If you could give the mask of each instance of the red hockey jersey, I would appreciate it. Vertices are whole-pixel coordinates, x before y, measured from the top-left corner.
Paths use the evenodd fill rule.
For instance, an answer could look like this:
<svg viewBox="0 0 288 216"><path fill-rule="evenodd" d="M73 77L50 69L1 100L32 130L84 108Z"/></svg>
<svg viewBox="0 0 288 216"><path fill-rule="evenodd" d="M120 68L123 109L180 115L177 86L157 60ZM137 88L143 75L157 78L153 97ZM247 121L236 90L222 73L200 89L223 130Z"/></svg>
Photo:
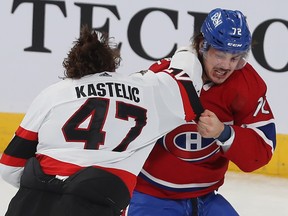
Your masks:
<svg viewBox="0 0 288 216"><path fill-rule="evenodd" d="M232 126L233 135L232 140L232 145L228 147L228 151L213 139L202 138L197 132L196 125L193 123L183 124L159 139L150 154L137 180L136 190L144 193L163 198L189 198L201 196L219 188L223 184L225 172L227 171L229 161L233 162L242 170L246 172L253 171L268 163L272 156L276 143L276 133L273 115L266 98L266 85L251 65L247 64L243 69L236 71L221 85L214 85L208 84L204 85L201 91L200 98L204 107L215 113L221 121Z"/></svg>

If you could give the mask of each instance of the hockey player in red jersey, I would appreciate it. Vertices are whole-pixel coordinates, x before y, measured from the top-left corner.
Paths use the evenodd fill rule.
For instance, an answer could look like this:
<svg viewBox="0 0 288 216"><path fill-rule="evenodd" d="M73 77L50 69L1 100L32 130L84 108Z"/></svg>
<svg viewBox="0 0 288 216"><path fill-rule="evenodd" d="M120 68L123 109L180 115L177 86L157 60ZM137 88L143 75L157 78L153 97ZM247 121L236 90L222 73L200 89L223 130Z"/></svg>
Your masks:
<svg viewBox="0 0 288 216"><path fill-rule="evenodd" d="M200 34L194 36L192 46L197 54L203 68L203 78L204 84L200 94L200 99L205 109L200 118L198 124L192 123L183 124L159 139L150 154L137 180L137 184L130 204L125 214L129 216L157 216L161 215L170 216L236 216L237 212L224 197L216 192L223 183L229 161L234 162L243 172L251 172L265 165L270 161L276 145L276 134L273 114L266 98L267 86L252 66L246 60L251 44L251 35L244 16L241 12L217 8L210 12L202 25ZM170 64L165 59L151 66L154 71L162 70Z"/></svg>
<svg viewBox="0 0 288 216"><path fill-rule="evenodd" d="M169 69L155 73L151 71L144 71L128 75L118 74L115 70L120 62L119 50L110 46L109 38L104 34L99 34L85 26L64 62L65 74L63 80L43 90L34 100L10 143L1 158L0 170L2 178L11 184L20 188L9 204L6 216L115 216L121 214L122 209L126 208L129 203L131 195L136 183L137 176L157 139L181 124L193 121L202 111L198 96L193 85L201 88L202 84L201 76L202 68L197 56L188 50L181 49L173 58ZM194 78L201 83L192 82Z"/></svg>

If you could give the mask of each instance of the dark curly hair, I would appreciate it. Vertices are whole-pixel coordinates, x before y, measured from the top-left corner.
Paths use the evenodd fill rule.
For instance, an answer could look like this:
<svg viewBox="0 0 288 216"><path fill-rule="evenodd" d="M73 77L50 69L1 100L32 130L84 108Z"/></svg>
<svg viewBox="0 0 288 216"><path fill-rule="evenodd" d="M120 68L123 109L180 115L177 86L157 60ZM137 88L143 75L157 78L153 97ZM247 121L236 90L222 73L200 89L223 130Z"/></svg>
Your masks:
<svg viewBox="0 0 288 216"><path fill-rule="evenodd" d="M120 64L121 60L120 51L115 43L114 46L110 43L110 39L106 33L101 33L91 29L85 24L81 29L80 33L80 37L75 41L74 40L74 45L68 54L67 58L64 59L63 64L64 69L65 67L64 76L67 78L71 78L78 79L86 75L92 74L99 73L104 71L113 72L117 69Z"/></svg>
<svg viewBox="0 0 288 216"><path fill-rule="evenodd" d="M200 49L201 51L201 44L203 43L204 39L204 37L202 33L196 33L195 35L190 38L190 40L192 43L192 48L194 48L194 50L195 50L198 57L201 63L203 68L204 68L203 63L203 54L202 56Z"/></svg>

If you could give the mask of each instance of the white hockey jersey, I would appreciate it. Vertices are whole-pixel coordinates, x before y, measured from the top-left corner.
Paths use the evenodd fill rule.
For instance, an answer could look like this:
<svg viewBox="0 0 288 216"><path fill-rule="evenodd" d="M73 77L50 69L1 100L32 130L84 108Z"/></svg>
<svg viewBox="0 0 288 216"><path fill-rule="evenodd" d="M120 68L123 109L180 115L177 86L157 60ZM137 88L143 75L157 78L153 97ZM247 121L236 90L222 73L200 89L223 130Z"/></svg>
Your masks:
<svg viewBox="0 0 288 216"><path fill-rule="evenodd" d="M69 176L84 167L91 166L102 168L119 176L126 183L131 192L135 185L136 177L139 173L154 144L157 139L176 127L188 121L194 120L196 116L193 103L198 103L191 78L195 64L200 64L195 56L191 52L187 52L183 55L189 56L191 65L183 70L181 64L173 63L174 68L156 73L149 71L145 71L128 75L124 75L114 72L103 72L99 74L89 75L79 79L65 79L49 87L40 93L34 100L10 143L4 153L1 159L2 177L12 184L17 186L25 163L30 157L36 156L40 162L42 169L46 174L64 176ZM201 71L196 73L200 76Z"/></svg>

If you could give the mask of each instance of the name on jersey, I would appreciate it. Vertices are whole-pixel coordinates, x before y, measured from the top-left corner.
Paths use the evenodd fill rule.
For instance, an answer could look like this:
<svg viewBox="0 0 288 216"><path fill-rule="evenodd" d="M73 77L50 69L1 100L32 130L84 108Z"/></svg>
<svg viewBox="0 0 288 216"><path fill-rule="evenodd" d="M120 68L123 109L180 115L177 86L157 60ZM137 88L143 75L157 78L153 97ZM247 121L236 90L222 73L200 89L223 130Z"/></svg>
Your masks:
<svg viewBox="0 0 288 216"><path fill-rule="evenodd" d="M140 92L138 88L125 84L121 83L107 82L106 83L88 84L75 87L77 98L88 97L94 96L105 97L115 97L124 98L133 101L137 103L140 102L139 92Z"/></svg>

